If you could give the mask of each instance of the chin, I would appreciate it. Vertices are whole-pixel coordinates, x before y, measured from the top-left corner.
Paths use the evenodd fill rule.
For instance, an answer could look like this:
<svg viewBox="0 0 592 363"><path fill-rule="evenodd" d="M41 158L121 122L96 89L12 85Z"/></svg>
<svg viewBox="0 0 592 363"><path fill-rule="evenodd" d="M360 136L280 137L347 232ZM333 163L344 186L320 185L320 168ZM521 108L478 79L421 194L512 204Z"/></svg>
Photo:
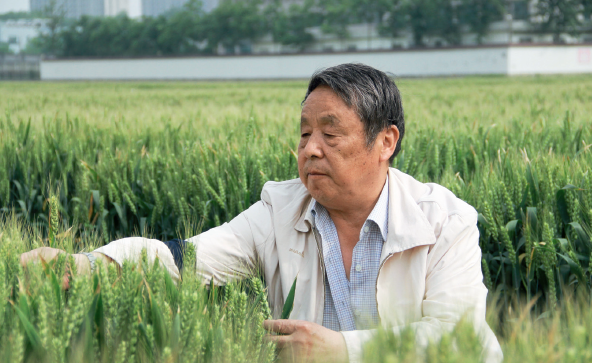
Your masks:
<svg viewBox="0 0 592 363"><path fill-rule="evenodd" d="M320 187L317 183L311 183L310 180L306 186L308 191L315 200L322 204L324 204L323 202L327 200L328 198L329 200L328 195L324 189Z"/></svg>

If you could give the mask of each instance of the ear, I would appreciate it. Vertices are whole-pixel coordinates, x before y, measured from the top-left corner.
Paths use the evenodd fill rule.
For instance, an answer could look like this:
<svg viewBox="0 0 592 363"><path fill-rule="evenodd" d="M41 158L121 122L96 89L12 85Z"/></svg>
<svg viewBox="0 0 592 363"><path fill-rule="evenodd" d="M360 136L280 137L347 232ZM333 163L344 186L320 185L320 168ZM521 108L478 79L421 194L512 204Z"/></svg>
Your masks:
<svg viewBox="0 0 592 363"><path fill-rule="evenodd" d="M380 154L380 162L388 161L394 152L400 135L398 129L395 125L391 125L390 127L382 131L379 135L382 140L382 148Z"/></svg>

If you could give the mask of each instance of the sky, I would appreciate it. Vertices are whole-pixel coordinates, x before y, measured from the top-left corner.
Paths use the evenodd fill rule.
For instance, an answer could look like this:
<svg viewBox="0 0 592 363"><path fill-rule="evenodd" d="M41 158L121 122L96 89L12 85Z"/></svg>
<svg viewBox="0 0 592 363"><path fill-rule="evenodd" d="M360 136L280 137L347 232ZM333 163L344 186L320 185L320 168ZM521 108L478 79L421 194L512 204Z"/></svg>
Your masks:
<svg viewBox="0 0 592 363"><path fill-rule="evenodd" d="M30 0L0 0L0 14L12 11L30 11ZM141 14L141 0L129 0L130 8L130 17L139 17Z"/></svg>

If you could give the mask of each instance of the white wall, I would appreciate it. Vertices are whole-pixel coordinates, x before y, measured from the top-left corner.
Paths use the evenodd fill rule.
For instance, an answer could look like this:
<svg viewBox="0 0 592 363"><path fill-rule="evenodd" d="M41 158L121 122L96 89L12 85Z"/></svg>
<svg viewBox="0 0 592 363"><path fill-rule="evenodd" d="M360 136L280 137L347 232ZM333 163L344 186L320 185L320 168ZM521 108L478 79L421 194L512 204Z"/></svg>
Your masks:
<svg viewBox="0 0 592 363"><path fill-rule="evenodd" d="M446 49L381 52L325 54L276 55L254 56L226 56L171 58L83 60L46 60L41 62L41 79L46 80L176 80L269 79L284 79L309 78L317 69L348 62L357 62L364 63L399 77L424 76L444 76L498 74L502 75L566 73L592 73L592 47L562 46L514 46L486 48Z"/></svg>
<svg viewBox="0 0 592 363"><path fill-rule="evenodd" d="M18 53L25 49L28 43L28 41L38 36L41 32L45 31L45 21L40 19L34 19L32 20L24 19L18 20L11 20L0 22L0 42L9 43L9 47L12 52ZM10 41L14 39L14 43Z"/></svg>
<svg viewBox="0 0 592 363"><path fill-rule="evenodd" d="M531 46L529 47L510 47L508 55L508 75L533 74L581 73L592 73L592 46Z"/></svg>
<svg viewBox="0 0 592 363"><path fill-rule="evenodd" d="M367 64L398 76L431 76L485 74L506 74L506 48L482 48L472 49L432 50L361 53L248 56L224 56L177 58L87 60L46 60L41 62L41 80L137 80L158 79L162 80L183 79L284 79L309 78L313 72L321 68L348 62L358 62Z"/></svg>

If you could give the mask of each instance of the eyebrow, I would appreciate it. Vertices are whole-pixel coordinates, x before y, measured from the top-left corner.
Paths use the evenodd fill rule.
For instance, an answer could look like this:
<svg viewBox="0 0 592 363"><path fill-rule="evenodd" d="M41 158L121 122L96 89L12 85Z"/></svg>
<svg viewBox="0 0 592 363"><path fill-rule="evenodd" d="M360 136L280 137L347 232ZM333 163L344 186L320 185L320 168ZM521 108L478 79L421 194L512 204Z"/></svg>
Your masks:
<svg viewBox="0 0 592 363"><path fill-rule="evenodd" d="M320 122L325 124L329 124L332 126L336 127L340 125L341 123L341 122L335 115L331 114L328 114L330 115L325 116L320 119Z"/></svg>
<svg viewBox="0 0 592 363"><path fill-rule="evenodd" d="M341 123L341 121L335 115L331 114L324 116L318 121L322 124L328 124L334 127L339 127ZM300 124L302 125L304 124L308 124L308 120L304 117L301 116L301 120Z"/></svg>

